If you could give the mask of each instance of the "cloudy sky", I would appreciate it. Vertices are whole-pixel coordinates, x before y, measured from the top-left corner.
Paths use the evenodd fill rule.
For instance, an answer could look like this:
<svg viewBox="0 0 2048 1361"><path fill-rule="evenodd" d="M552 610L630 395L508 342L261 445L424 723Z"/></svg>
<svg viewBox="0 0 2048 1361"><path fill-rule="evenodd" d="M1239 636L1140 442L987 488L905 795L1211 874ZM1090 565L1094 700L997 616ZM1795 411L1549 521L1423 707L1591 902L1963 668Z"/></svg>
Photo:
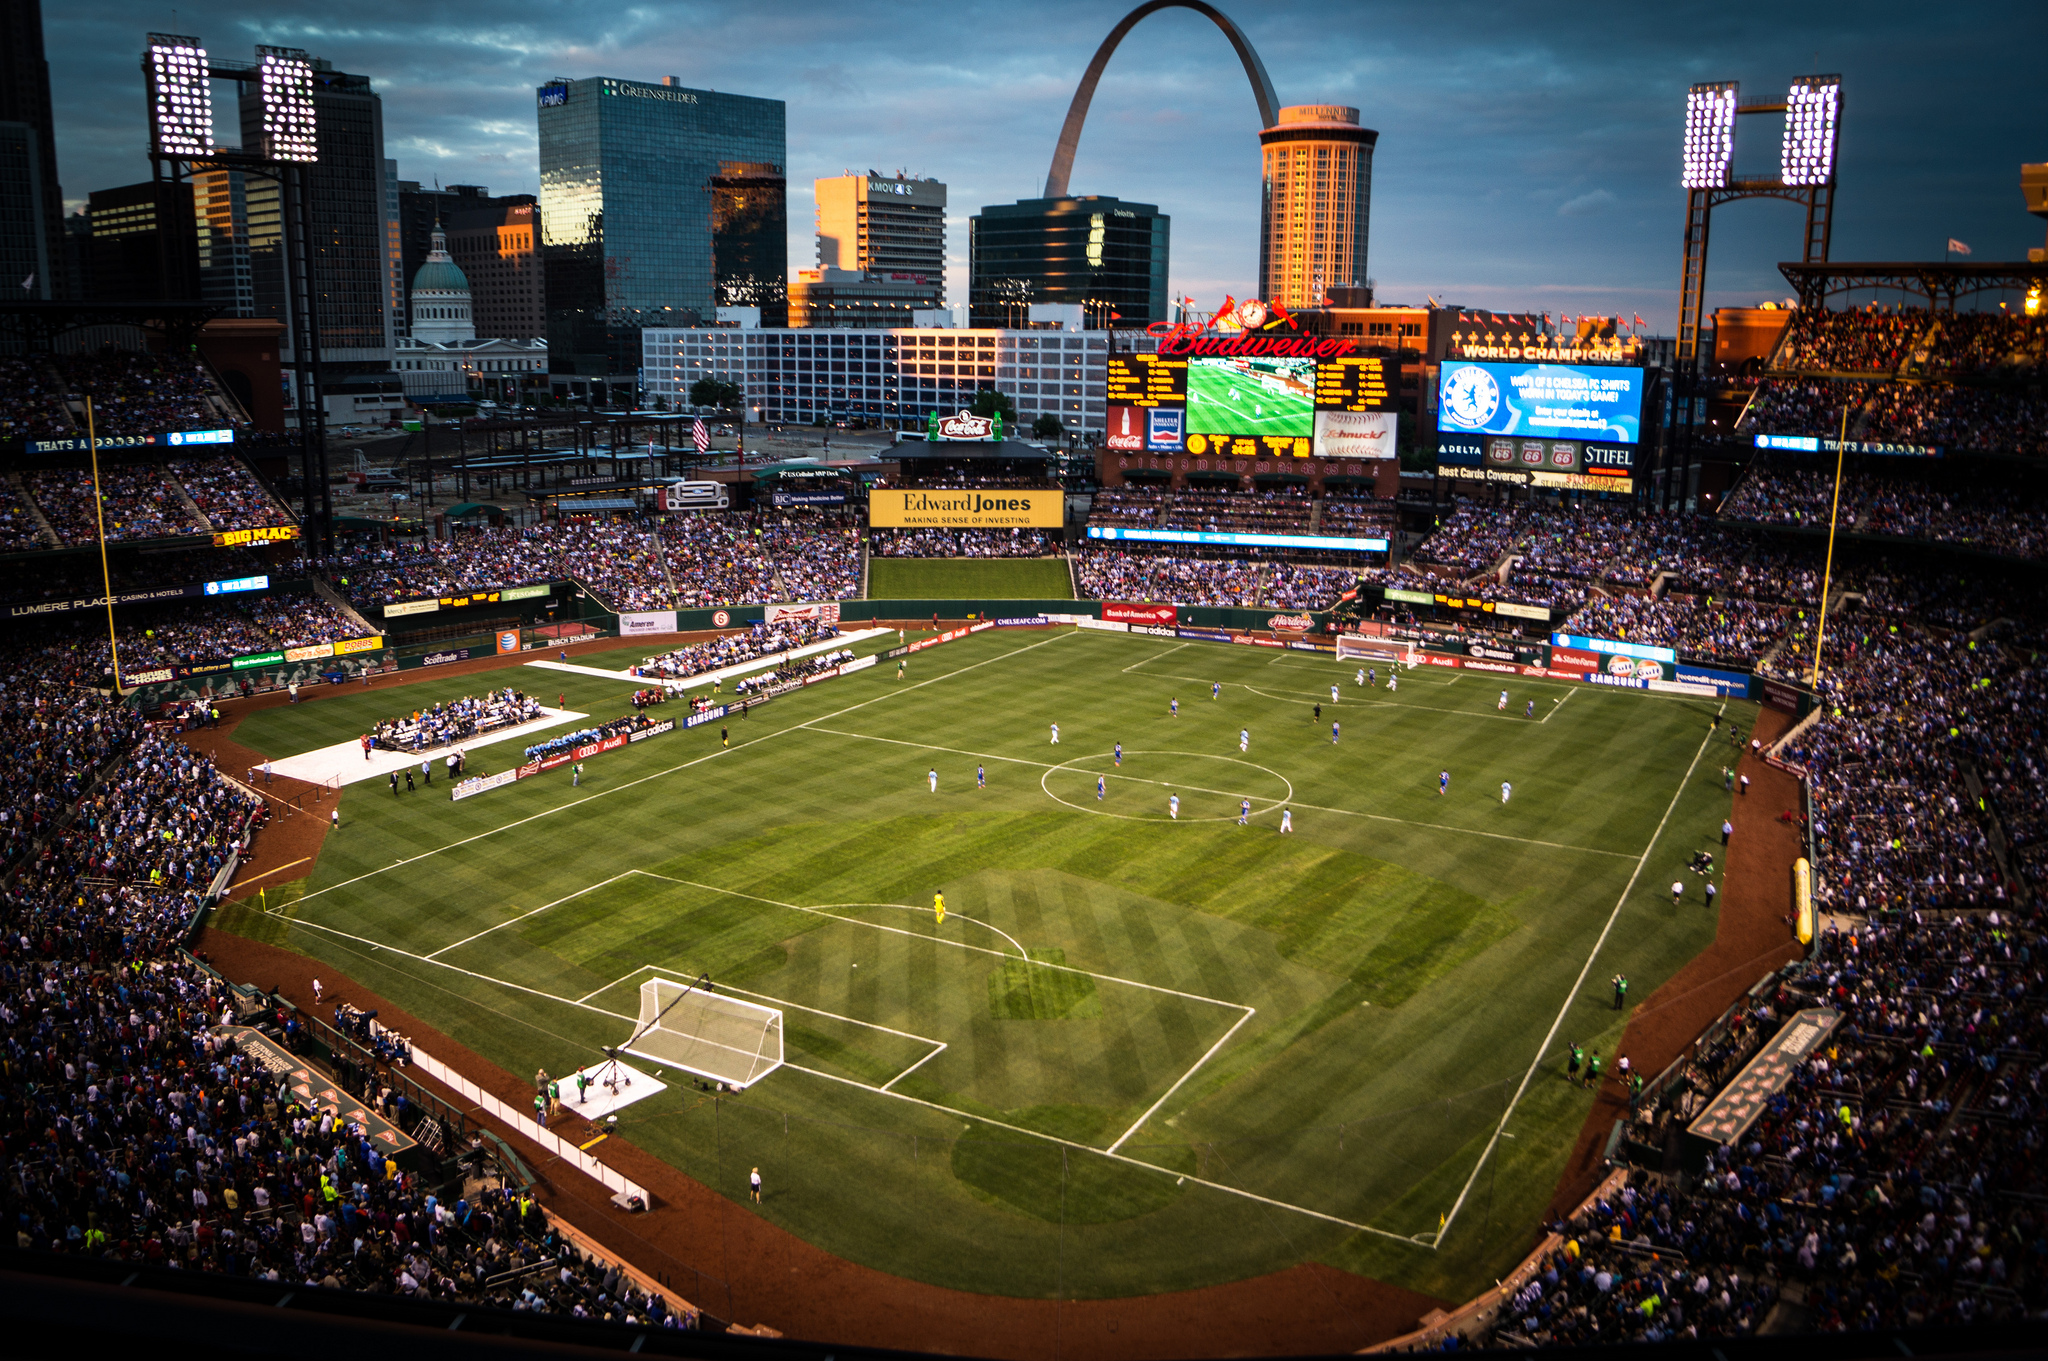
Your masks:
<svg viewBox="0 0 2048 1361"><path fill-rule="evenodd" d="M1937 259L1952 236L1982 259L2016 259L2043 242L2043 224L2022 210L2018 165L2048 158L2048 86L2038 67L2048 43L2048 7L2037 3L1691 4L1395 4L1369 0L1220 0L1259 51L1283 103L1347 102L1381 133L1373 177L1370 267L1382 299L1572 313L1641 313L1663 334L1674 328L1684 199L1676 178L1685 87L1692 81L1738 79L1748 100L1778 97L1797 74L1841 72L1846 92L1834 259ZM246 57L257 42L296 46L373 79L384 100L386 148L404 178L536 192L534 86L553 76L680 77L688 85L783 99L788 103L791 269L813 265L811 179L851 168L929 174L950 185L952 297L965 299L966 217L979 206L1038 195L1072 90L1095 47L1130 3L810 0L744 4L611 0L324 0L44 1L62 180L68 198L147 177L143 92L136 57L146 30L199 34L213 53ZM1071 188L1156 203L1173 216L1172 289L1206 300L1253 291L1258 241L1257 109L1227 41L1199 14L1172 9L1146 18L1112 59L1082 139ZM1797 254L1800 210L1768 200L1726 208L1715 221L1711 301L1748 303L1786 293L1774 262ZM1752 116L1738 130L1737 173L1776 173L1779 121Z"/></svg>

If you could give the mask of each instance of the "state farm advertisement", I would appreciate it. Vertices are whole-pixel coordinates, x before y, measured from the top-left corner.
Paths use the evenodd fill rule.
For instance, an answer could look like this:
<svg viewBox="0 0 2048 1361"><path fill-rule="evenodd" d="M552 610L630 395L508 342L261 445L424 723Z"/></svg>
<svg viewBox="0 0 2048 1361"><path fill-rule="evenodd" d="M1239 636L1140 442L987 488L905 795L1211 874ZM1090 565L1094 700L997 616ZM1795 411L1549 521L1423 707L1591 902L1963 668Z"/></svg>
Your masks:
<svg viewBox="0 0 2048 1361"><path fill-rule="evenodd" d="M1105 601L1101 607L1102 618L1107 621L1131 624L1170 626L1177 623L1177 611L1175 606L1170 604L1143 604L1123 602Z"/></svg>
<svg viewBox="0 0 2048 1361"><path fill-rule="evenodd" d="M1553 646L1550 657L1550 669L1578 673L1599 673L1605 669L1606 658L1591 653Z"/></svg>

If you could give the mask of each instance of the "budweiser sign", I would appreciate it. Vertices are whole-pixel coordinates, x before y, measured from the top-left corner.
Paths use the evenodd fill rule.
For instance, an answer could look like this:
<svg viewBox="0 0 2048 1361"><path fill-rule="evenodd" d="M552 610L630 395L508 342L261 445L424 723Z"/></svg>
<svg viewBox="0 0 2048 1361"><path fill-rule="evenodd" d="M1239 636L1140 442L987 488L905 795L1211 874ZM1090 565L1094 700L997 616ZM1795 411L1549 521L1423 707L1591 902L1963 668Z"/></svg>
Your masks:
<svg viewBox="0 0 2048 1361"><path fill-rule="evenodd" d="M1104 601L1101 608L1104 621L1143 625L1170 626L1177 622L1177 611L1174 605L1145 604Z"/></svg>

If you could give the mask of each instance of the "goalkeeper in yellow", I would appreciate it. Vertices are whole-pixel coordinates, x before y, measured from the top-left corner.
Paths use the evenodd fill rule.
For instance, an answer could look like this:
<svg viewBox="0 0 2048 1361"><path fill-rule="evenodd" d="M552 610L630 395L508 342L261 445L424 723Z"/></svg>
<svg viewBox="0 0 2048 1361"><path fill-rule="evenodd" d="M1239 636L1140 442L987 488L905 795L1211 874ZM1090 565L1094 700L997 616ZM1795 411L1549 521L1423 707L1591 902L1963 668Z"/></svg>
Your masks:
<svg viewBox="0 0 2048 1361"><path fill-rule="evenodd" d="M943 891L937 891L934 897L934 910L936 923L942 926L945 919L946 913Z"/></svg>

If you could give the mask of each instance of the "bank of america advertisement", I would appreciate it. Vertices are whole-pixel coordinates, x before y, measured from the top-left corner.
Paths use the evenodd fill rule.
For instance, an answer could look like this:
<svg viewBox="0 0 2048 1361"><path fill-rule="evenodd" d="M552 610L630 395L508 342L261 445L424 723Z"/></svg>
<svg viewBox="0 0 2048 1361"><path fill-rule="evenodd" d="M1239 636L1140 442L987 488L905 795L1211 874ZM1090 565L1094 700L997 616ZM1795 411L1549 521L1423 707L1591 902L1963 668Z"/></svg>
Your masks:
<svg viewBox="0 0 2048 1361"><path fill-rule="evenodd" d="M1634 445L1639 442L1644 381L1642 368L1460 361L1448 360L1442 366L1439 382L1439 430L1444 433L1510 435L1604 441Z"/></svg>

